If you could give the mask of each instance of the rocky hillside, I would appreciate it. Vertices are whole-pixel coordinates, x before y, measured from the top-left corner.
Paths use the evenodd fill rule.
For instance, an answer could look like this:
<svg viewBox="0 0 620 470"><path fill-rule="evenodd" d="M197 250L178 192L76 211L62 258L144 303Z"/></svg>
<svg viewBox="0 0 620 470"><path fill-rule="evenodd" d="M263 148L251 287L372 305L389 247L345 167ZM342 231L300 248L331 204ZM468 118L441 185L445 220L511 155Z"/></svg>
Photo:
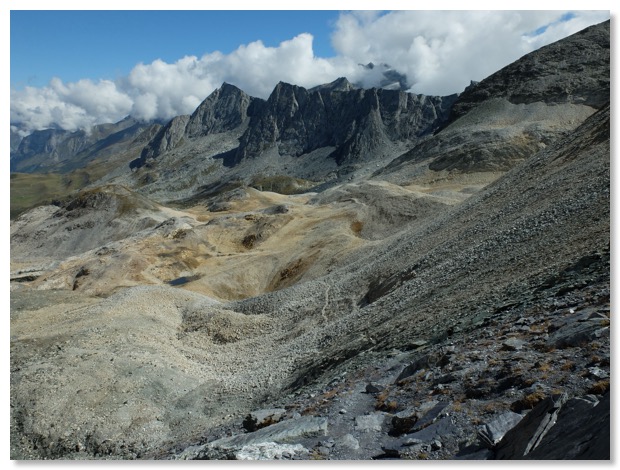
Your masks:
<svg viewBox="0 0 620 470"><path fill-rule="evenodd" d="M462 172L469 173L506 171L572 130L589 115L610 101L610 63L609 22L590 28L527 55L478 83L470 85L458 98L452 107L449 120L441 131L424 140L377 172L379 178L398 182L444 176L442 172Z"/></svg>
<svg viewBox="0 0 620 470"><path fill-rule="evenodd" d="M545 46L505 67L484 80L467 88L459 97L452 110L451 121L459 118L489 98L504 98L514 104L525 104L539 102L550 104L575 103L587 105L596 108L606 105L609 100L610 78L609 68L610 52L610 21L590 27L561 41Z"/></svg>
<svg viewBox="0 0 620 470"><path fill-rule="evenodd" d="M526 56L512 66L514 86L496 74L455 98L422 97L395 90L361 90L342 80L311 90L280 83L267 101L254 99L232 85L223 85L190 116L179 116L158 131L131 166L119 168L85 191L52 206L42 206L20 215L11 225L11 458L18 459L499 459L610 459L610 144L609 65L609 24L604 23ZM550 94L582 60L583 70L570 97ZM571 57L564 65L552 66L562 55Z"/></svg>

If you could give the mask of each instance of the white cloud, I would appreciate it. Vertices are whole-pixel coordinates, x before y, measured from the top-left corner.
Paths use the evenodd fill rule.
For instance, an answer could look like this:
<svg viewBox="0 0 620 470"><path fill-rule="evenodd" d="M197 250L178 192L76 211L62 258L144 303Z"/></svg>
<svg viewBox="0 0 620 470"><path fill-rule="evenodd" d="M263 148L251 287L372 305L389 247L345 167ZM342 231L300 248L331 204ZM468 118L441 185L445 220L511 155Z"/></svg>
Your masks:
<svg viewBox="0 0 620 470"><path fill-rule="evenodd" d="M385 62L406 74L413 91L417 93L443 95L461 91L472 80L480 80L529 52L544 45L578 31L589 25L603 21L609 17L609 12L574 12L575 17L563 23L559 21L566 12L544 11L398 11L369 19L356 13L341 14L332 38L334 46L339 55L352 58L359 62ZM530 34L551 23L545 32L536 36Z"/></svg>
<svg viewBox="0 0 620 470"><path fill-rule="evenodd" d="M192 112L202 100L225 81L236 85L251 95L266 98L279 80L310 87L344 76L367 87L378 86L383 78L383 68L365 69L358 64L387 64L406 76L412 92L441 95L459 92L473 80L480 80L528 52L608 18L609 12L573 12L568 18L565 11L397 11L384 14L376 12L350 12L339 15L332 36L336 57L322 58L314 56L312 35L303 33L274 47L266 47L260 40L244 45L229 54L214 52L200 57L186 56L173 63L156 60L149 64L137 64L129 75L115 81L103 80L96 82L87 79L68 84L54 78L47 87L11 90L11 124L18 124L22 133L54 126L69 130L89 127L98 123L118 121L128 114L140 119L167 118Z"/></svg>

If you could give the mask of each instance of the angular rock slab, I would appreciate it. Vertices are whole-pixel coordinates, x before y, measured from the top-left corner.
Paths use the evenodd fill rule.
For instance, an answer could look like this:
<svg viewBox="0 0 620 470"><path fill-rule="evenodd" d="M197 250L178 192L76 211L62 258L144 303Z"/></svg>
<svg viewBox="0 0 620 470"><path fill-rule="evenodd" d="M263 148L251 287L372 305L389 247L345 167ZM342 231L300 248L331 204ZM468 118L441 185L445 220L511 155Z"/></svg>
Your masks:
<svg viewBox="0 0 620 470"><path fill-rule="evenodd" d="M537 447L541 440L545 435L555 424L559 411L568 398L566 394L563 394L546 398L533 408L514 428L507 432L497 446L495 459L500 460L521 459Z"/></svg>
<svg viewBox="0 0 620 470"><path fill-rule="evenodd" d="M539 446L526 456L526 459L536 460L541 459L558 460L562 459L581 460L609 460L611 439L610 432L611 428L610 415L610 393L606 393L598 403L593 401L581 398L575 398L567 402L561 409L554 427L541 440Z"/></svg>
<svg viewBox="0 0 620 470"><path fill-rule="evenodd" d="M510 411L502 413L494 419L488 423L484 423L478 431L478 435L485 446L491 448L501 441L503 437L509 430L513 428L522 420L523 416L517 413Z"/></svg>
<svg viewBox="0 0 620 470"><path fill-rule="evenodd" d="M237 454L242 451L244 447L268 443L291 443L304 438L327 435L328 418L320 417L305 416L298 419L289 419L253 432L219 439L201 446L196 446L188 449L179 456L178 460L232 460L237 459Z"/></svg>

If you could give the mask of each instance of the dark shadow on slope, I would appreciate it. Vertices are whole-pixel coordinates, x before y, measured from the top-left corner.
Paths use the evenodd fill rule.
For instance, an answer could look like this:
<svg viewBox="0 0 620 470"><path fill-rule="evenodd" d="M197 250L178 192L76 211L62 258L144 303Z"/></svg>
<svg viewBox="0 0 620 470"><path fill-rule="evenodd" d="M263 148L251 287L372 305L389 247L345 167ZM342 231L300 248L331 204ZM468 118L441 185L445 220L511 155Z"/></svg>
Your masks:
<svg viewBox="0 0 620 470"><path fill-rule="evenodd" d="M232 168L236 166L239 162L239 158L237 156L238 152L238 148L234 148L234 149L221 153L212 157L214 159L218 159L222 160L223 164L226 168Z"/></svg>

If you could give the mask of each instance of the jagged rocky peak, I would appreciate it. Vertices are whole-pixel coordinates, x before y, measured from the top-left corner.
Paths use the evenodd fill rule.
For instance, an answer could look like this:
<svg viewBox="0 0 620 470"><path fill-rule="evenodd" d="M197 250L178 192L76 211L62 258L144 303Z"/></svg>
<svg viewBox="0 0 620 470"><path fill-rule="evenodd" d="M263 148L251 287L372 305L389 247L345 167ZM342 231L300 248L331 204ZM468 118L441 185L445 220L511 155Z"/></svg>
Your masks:
<svg viewBox="0 0 620 470"><path fill-rule="evenodd" d="M451 120L461 117L482 102L492 98L506 98L513 104L531 103L540 101L548 104L565 103L584 104L598 109L610 100L610 20L587 28L566 38L541 48L524 56L478 83L473 83L463 92L454 106Z"/></svg>
<svg viewBox="0 0 620 470"><path fill-rule="evenodd" d="M331 82L326 84L322 84L314 87L309 90L310 92L325 91L350 91L359 88L354 85L345 77L341 77Z"/></svg>
<svg viewBox="0 0 620 470"><path fill-rule="evenodd" d="M181 115L173 118L157 132L143 149L139 158L130 163L130 168L136 168L142 166L148 158L154 158L176 147L183 138L185 134L187 125L190 119L190 115Z"/></svg>
<svg viewBox="0 0 620 470"><path fill-rule="evenodd" d="M141 167L148 158L155 158L166 152L175 148L182 142L184 137L195 138L211 134L225 132L235 129L241 125L254 114L264 101L258 98L252 97L234 85L224 82L221 87L212 92L198 107L191 115L182 115L174 118L156 134L143 150L139 158L131 162L130 167L135 168Z"/></svg>
<svg viewBox="0 0 620 470"><path fill-rule="evenodd" d="M250 96L237 87L227 83L223 83L223 85L208 96L199 106L191 116L187 124L186 133L189 137L194 137L214 133L227 131L235 128L244 122L251 113L249 109L256 98Z"/></svg>
<svg viewBox="0 0 620 470"><path fill-rule="evenodd" d="M339 163L357 160L363 155L372 158L373 153L386 139L394 141L416 138L433 131L445 120L456 95L448 97L435 97L412 94L397 90L355 88L345 77L331 83L308 90L302 87L281 82L277 85L259 114L251 122L249 128L242 138L236 160L256 157L265 149L277 146L280 154L298 156L323 147L337 147L331 155Z"/></svg>

